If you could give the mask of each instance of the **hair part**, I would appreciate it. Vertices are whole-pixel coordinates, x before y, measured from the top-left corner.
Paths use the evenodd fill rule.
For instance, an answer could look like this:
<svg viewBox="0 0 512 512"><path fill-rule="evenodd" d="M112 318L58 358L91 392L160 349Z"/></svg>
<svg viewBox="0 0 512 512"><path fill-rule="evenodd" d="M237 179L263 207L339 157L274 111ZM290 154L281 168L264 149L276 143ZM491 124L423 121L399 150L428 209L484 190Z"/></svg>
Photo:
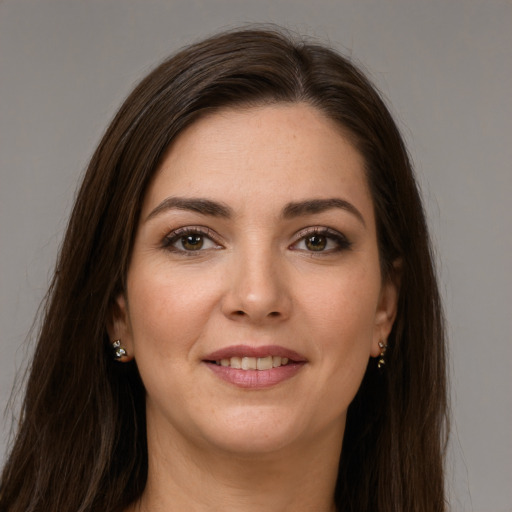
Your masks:
<svg viewBox="0 0 512 512"><path fill-rule="evenodd" d="M267 104L307 102L338 124L364 158L368 182L373 199L383 275L401 280L397 318L390 336L385 373L380 374L371 360L360 389L349 409L335 497L340 510L391 512L441 512L445 510L443 461L447 432L444 324L430 241L421 201L406 148L389 111L371 83L351 62L328 48L292 37L276 30L245 29L220 34L188 47L161 64L135 88L111 123L92 158L75 203L50 289L26 391L18 434L1 478L0 509L15 512L58 510L122 510L141 495L147 479L147 456L144 389L135 364L117 365L111 361L106 325L116 297L123 292L142 201L149 183L173 140L188 126L209 112L230 108L248 108Z"/></svg>

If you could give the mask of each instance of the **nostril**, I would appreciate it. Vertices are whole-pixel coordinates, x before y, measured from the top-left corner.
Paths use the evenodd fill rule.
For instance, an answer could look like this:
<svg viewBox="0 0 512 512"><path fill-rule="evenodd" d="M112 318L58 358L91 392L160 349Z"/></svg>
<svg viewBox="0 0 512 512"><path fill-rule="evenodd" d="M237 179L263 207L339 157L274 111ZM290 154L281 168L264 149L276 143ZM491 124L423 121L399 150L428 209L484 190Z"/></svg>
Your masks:
<svg viewBox="0 0 512 512"><path fill-rule="evenodd" d="M276 311L274 311L268 314L270 315L268 316L275 317L280 315L280 313Z"/></svg>

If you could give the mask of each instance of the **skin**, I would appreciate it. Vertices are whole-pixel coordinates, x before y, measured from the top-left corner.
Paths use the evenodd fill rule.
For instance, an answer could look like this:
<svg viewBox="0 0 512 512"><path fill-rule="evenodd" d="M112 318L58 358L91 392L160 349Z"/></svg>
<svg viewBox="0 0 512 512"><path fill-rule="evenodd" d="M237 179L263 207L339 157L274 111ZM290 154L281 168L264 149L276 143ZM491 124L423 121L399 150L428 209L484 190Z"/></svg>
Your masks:
<svg viewBox="0 0 512 512"><path fill-rule="evenodd" d="M394 283L381 276L373 204L365 176L363 159L338 126L307 104L279 104L264 107L221 111L201 119L181 133L167 153L148 190L143 205L124 294L119 296L110 328L112 339L120 338L130 357L135 357L147 394L149 465L148 483L142 498L132 510L312 511L334 510L333 494L348 406L356 394L370 357L379 356L378 341L386 341L395 317L398 291ZM221 348L242 344L254 346L277 345L297 351L307 360L295 375L275 385L260 389L242 388L219 378L204 361L207 355ZM230 209L230 218L162 205L169 198L204 198ZM292 216L282 216L288 203L334 198L348 202L353 209L332 207L319 212L304 211ZM187 227L201 228L211 235L195 233L196 251L182 241ZM317 230L331 229L327 235Z"/></svg>

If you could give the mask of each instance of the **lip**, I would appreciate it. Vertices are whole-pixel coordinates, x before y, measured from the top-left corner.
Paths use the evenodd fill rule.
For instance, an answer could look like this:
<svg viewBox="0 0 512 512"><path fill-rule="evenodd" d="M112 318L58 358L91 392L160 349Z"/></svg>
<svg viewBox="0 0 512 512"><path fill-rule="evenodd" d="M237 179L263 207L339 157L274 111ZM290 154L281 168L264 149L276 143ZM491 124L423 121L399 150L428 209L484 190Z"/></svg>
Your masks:
<svg viewBox="0 0 512 512"><path fill-rule="evenodd" d="M272 387L289 379L296 375L304 366L307 360L304 356L292 350L276 345L269 345L256 347L248 345L237 345L224 348L216 351L208 355L203 359L203 363L218 377L224 381L241 388L257 390ZM232 357L251 357L260 358L270 356L277 356L289 358L288 364L266 370L245 370L222 366L213 363L222 359L228 359Z"/></svg>
<svg viewBox="0 0 512 512"><path fill-rule="evenodd" d="M270 355L275 356L285 357L293 362L300 363L308 362L306 358L300 354L294 351L284 347L276 345L255 346L245 345L236 345L217 350L203 358L204 361L218 361L222 359L227 359L233 357L254 357L259 358L266 357Z"/></svg>

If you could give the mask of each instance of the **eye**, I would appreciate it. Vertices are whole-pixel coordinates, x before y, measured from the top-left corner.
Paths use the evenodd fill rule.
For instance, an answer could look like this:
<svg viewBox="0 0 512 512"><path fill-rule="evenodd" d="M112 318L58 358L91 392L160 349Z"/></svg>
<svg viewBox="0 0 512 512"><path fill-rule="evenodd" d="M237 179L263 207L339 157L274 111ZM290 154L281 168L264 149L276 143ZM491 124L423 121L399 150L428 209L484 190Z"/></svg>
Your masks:
<svg viewBox="0 0 512 512"><path fill-rule="evenodd" d="M316 227L314 228L307 228L298 233L299 240L292 245L290 249L311 252L316 252L331 253L341 251L350 248L351 244L343 234L330 228L324 228Z"/></svg>
<svg viewBox="0 0 512 512"><path fill-rule="evenodd" d="M205 250L222 248L219 244L214 241L213 234L210 229L201 227L185 227L175 230L166 236L163 244L166 249L176 252L181 252L186 253L203 251Z"/></svg>
<svg viewBox="0 0 512 512"><path fill-rule="evenodd" d="M304 240L305 245L308 250L315 251L321 251L325 250L328 245L329 240L326 236L322 235L315 235L317 234L306 237Z"/></svg>

